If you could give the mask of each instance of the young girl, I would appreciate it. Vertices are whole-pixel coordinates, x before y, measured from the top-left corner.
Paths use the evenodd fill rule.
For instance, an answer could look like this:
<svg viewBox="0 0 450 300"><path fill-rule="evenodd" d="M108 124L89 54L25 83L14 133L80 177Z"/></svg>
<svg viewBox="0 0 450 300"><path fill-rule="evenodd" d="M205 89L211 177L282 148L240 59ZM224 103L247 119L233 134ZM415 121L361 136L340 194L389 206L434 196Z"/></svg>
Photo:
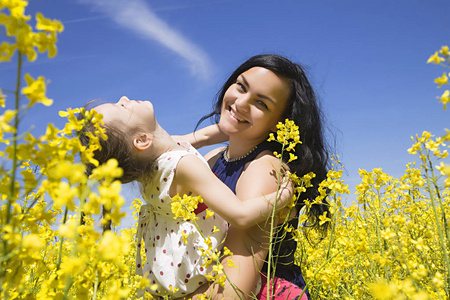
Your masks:
<svg viewBox="0 0 450 300"><path fill-rule="evenodd" d="M202 256L202 249L208 249L205 238L210 238L212 248L220 249L227 229L227 222L237 228L247 228L264 221L272 210L275 199L275 193L266 197L262 194L249 201L241 202L211 171L202 156L188 143L177 143L170 136L156 121L152 103L148 101L136 101L123 97L116 103L101 104L93 109L102 115L108 140L100 139L102 149L95 151L95 157L101 164L112 158L117 159L120 167L124 169L124 175L120 179L124 184L137 179L142 185L141 192L145 202L140 211L137 236L138 254L136 266L138 273L149 279L152 284L157 286L156 290L146 289L155 296L181 297L193 292L200 286L206 283L205 274L211 272L204 267L206 257ZM198 218L197 222L204 237L200 233L190 220L174 219L171 210L172 197L178 195L201 195L206 205L217 214L208 219L205 205L200 205L194 212ZM284 185L277 202L278 211L289 201L292 194L292 185L288 182ZM85 132L93 130L88 125L80 137L84 145L90 142ZM146 262L142 267L140 255L141 247L145 247ZM87 165L87 170L91 173L93 166ZM143 237L145 246L140 243Z"/></svg>
<svg viewBox="0 0 450 300"><path fill-rule="evenodd" d="M297 145L295 149L296 160L289 162L289 156L282 158L288 169L299 177L314 171L315 176L311 182L314 186L301 194L296 205L297 214L301 209L306 199L313 200L318 194L319 183L327 177L328 152L323 134L322 115L313 90L302 68L284 57L269 54L254 56L247 60L232 73L219 92L212 112L200 120L199 124L212 116L216 124L179 138L188 141L196 148L229 139L228 146L215 149L205 156L213 171L242 200L250 199L262 193L266 194L274 192L277 188L277 182L271 177L280 161L273 155L273 151L280 153L279 144L267 142L270 132L276 132L275 124L286 119L292 120L299 127L301 144ZM250 228L243 229L230 225L228 236L233 235L234 239L227 239L225 244L235 255L231 258L241 271L239 275L246 280L239 285L242 291L248 292L254 283L260 278L259 273L267 268L268 246L269 237L266 233L272 228L264 222ZM294 254L298 246L289 234L280 229L275 236L276 243L271 244L276 260L276 275L304 288L305 284L299 266L294 264ZM320 205L315 204L307 211L310 227L315 228L325 236L327 231L328 223L319 226L319 216L325 213L329 214L327 202ZM296 297L280 292L288 290L288 282L281 282L286 287L275 287L274 295L276 299L293 299ZM289 222L297 229L298 217ZM260 293L266 293L264 286ZM233 277L233 269L229 272ZM265 297L260 294L258 298Z"/></svg>

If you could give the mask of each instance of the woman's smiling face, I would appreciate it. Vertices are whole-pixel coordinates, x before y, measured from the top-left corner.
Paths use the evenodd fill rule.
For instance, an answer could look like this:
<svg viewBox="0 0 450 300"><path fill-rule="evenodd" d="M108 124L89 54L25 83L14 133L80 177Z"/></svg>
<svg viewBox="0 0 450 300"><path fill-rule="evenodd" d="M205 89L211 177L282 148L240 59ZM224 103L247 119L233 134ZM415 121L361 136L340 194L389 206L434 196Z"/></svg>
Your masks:
<svg viewBox="0 0 450 300"><path fill-rule="evenodd" d="M223 98L221 114L219 125L223 132L231 137L241 137L247 140L254 140L257 144L266 139L269 133L275 130L275 126L281 119L286 108L290 92L290 85L284 78L280 77L270 70L260 67L254 67L239 75L235 83L230 86L225 93Z"/></svg>

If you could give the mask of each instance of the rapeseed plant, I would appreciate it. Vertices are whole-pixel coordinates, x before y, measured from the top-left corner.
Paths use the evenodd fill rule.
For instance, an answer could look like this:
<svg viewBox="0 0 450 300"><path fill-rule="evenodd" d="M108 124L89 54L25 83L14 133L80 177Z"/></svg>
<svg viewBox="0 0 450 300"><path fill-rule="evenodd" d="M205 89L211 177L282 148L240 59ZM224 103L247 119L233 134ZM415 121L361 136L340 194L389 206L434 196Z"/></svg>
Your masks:
<svg viewBox="0 0 450 300"><path fill-rule="evenodd" d="M5 299L95 299L99 298L126 299L135 297L136 291L147 284L143 279L135 275L133 265L135 257L133 247L135 233L131 230L119 232L108 232L102 235L93 219L105 206L110 212L104 218L118 225L124 214L119 210L124 201L120 194L120 183L112 179L120 176L121 171L114 160L99 167L90 179L86 176L83 161L99 165L93 158L93 151L99 147L93 135L93 143L87 148L82 146L75 134L84 127L85 120L78 121L75 114L83 114L85 118L97 126L98 136L102 136L101 118L95 113L77 109L59 113L63 117L67 117L68 121L62 130L49 124L43 136L35 137L29 133L18 132L19 123L29 109L40 103L49 107L53 101L46 96L46 80L43 76L34 77L27 73L22 77L22 64L24 60L35 61L40 53L46 52L50 58L56 55L57 34L64 29L60 21L47 19L40 13L36 13L36 24L34 29L27 23L32 17L25 14L26 0L0 1L0 24L4 27L9 42L3 42L0 46L0 61L5 62L14 59L17 63L16 85L12 92L1 91L0 104L4 107L8 98L12 97L14 110L5 110L0 117L0 137L2 162L0 185L1 204L0 211L0 236L1 240L0 267L0 298Z"/></svg>
<svg viewBox="0 0 450 300"><path fill-rule="evenodd" d="M400 178L393 178L378 168L371 171L360 170L361 183L356 186L356 200L352 205L342 206L340 200L337 196L349 191L340 190L341 183L334 185L337 173L332 171L328 175L327 183L332 196L328 198L332 212L332 232L320 245L311 245L303 235L298 233L302 265L306 271L305 276L314 299L450 299L449 255L450 237L449 215L450 211L449 168L443 161L448 155L449 129L445 136L435 137L427 131L412 139L414 143L408 151L411 155L418 155L419 167L414 163L407 164L405 174ZM429 58L428 62L449 68L449 54L447 45L443 47ZM433 81L440 87L448 84L448 73L444 74ZM444 110L448 101L448 90L440 97Z"/></svg>

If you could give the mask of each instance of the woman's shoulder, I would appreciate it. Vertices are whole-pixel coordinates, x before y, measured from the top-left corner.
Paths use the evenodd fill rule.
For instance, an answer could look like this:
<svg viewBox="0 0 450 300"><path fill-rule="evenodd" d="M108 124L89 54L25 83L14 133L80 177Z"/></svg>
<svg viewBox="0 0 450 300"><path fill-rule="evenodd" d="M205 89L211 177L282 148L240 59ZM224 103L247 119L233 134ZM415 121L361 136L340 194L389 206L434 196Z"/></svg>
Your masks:
<svg viewBox="0 0 450 300"><path fill-rule="evenodd" d="M271 168L275 167L278 169L281 163L282 164L284 165L281 160L274 155L273 151L269 150L262 150L252 161L251 160L247 166L247 168L252 167L259 167L263 166Z"/></svg>
<svg viewBox="0 0 450 300"><path fill-rule="evenodd" d="M214 149L207 153L204 157L210 166L212 168L222 153L226 148L226 146L222 146L224 147L219 147Z"/></svg>
<svg viewBox="0 0 450 300"><path fill-rule="evenodd" d="M270 174L274 172L280 172L280 170L286 170L287 166L281 159L276 157L272 151L268 150L263 150L252 160L245 165L242 176L251 176L261 174L256 178L260 178L263 174Z"/></svg>
<svg viewBox="0 0 450 300"><path fill-rule="evenodd" d="M237 194L241 195L245 198L249 198L258 197L262 195L267 195L276 191L279 185L279 179L280 171L285 170L286 166L279 158L275 157L272 151L268 150L263 150L255 158L246 165L238 181L236 188Z"/></svg>

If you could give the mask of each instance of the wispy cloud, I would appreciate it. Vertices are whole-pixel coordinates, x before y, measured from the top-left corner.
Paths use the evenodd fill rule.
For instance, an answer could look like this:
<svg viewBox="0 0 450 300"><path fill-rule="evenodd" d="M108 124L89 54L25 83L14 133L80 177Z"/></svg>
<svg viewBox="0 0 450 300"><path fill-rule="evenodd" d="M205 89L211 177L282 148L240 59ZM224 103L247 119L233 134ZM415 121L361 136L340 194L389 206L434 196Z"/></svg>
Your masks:
<svg viewBox="0 0 450 300"><path fill-rule="evenodd" d="M101 19L103 19L108 18L105 16L96 16L98 17L84 18L76 19L66 20L62 20L63 24L72 23L84 22L89 21L93 21Z"/></svg>
<svg viewBox="0 0 450 300"><path fill-rule="evenodd" d="M212 74L213 67L207 54L202 49L186 38L176 30L170 27L164 20L160 19L144 1L140 0L80 0L81 3L88 4L94 9L106 15L120 25L136 33L143 38L155 41L174 52L177 55L183 58L186 62L188 67L193 75L203 80L209 79Z"/></svg>

